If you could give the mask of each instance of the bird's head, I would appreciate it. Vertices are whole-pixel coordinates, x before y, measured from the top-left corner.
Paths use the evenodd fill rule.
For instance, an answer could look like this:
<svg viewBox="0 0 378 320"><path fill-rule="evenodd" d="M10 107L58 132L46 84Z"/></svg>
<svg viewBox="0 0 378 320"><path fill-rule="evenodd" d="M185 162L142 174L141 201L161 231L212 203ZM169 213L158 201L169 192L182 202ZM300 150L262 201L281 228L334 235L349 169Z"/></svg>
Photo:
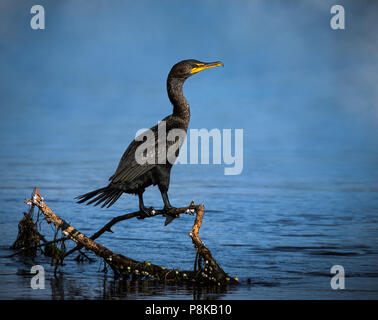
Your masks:
<svg viewBox="0 0 378 320"><path fill-rule="evenodd" d="M191 59L187 60L184 60L179 62L173 66L169 74L170 77L181 79L186 79L194 74L206 69L219 66L223 66L223 63L219 61L215 62L202 62L197 60Z"/></svg>

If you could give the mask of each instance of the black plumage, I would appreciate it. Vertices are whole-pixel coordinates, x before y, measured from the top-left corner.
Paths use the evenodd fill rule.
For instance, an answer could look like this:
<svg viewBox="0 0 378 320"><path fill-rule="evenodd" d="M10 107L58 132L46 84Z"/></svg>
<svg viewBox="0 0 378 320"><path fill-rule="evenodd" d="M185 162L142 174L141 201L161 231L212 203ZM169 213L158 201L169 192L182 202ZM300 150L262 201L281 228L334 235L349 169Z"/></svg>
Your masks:
<svg viewBox="0 0 378 320"><path fill-rule="evenodd" d="M220 62L207 63L192 59L181 61L173 66L167 78L167 90L168 96L173 106L173 113L163 119L166 131L164 135L159 134L159 125L152 127L149 131L154 137L151 143L141 138L146 135L143 133L133 140L123 155L118 165L116 172L109 178L110 182L108 186L95 190L77 197L79 203L83 203L99 205L110 207L118 200L123 193L134 194L139 195L139 209L144 216L150 216L154 214L153 208L145 208L143 200L143 194L146 188L152 185L157 185L161 193L164 204L164 210L168 211L172 208L167 193L169 188L171 168L184 139L177 139L173 141L166 139L172 129L179 129L185 136L187 131L190 118L190 112L189 105L183 94L183 85L186 79L192 75L202 70L213 67L224 65ZM143 147L155 149L155 152L143 154L147 163L141 164L137 160L137 150L143 143ZM172 160L163 162L158 161L159 156Z"/></svg>

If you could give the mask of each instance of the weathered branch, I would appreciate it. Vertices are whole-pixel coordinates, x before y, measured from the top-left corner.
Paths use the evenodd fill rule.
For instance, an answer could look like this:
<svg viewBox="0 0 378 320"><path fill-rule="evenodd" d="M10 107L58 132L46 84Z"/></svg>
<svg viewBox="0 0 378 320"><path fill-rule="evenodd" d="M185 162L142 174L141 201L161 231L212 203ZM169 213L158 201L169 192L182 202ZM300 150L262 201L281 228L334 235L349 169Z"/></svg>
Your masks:
<svg viewBox="0 0 378 320"><path fill-rule="evenodd" d="M196 213L196 217L195 222L190 233L192 240L196 248L199 259L198 263L204 262L204 268L192 271L181 271L177 269L169 269L152 264L149 261L139 262L120 254L117 254L93 240L97 238L106 231L110 231L112 226L117 223L124 220L140 216L140 212L135 212L114 218L107 224L99 230L90 238L86 236L54 213L46 204L40 194L39 190L35 188L32 198L25 201L29 205L38 207L44 215L47 222L52 223L65 235L82 247L93 252L104 260L112 269L116 276L130 277L135 278L154 278L160 280L178 282L193 282L197 284L214 284L221 285L238 283L237 280L228 276L215 261L210 252L199 238L199 230L202 223L204 212L204 206L191 203L190 207L173 209L169 214L174 214L177 216L182 213ZM167 211L157 210L155 215L163 214L167 214Z"/></svg>
<svg viewBox="0 0 378 320"><path fill-rule="evenodd" d="M115 217L109 222L91 236L89 239L94 240L101 236L104 232L113 232L111 229L116 223L133 218L141 218L143 214L139 211L129 213L119 216ZM177 208L173 208L169 211L161 210L155 210L155 214L152 216L163 215L169 214L177 219L181 213L189 214L193 215L196 210L198 210L199 206L195 206L193 202L187 207ZM78 244L77 246L66 253L64 257L66 257L71 254L77 250L81 249L83 246L82 244Z"/></svg>

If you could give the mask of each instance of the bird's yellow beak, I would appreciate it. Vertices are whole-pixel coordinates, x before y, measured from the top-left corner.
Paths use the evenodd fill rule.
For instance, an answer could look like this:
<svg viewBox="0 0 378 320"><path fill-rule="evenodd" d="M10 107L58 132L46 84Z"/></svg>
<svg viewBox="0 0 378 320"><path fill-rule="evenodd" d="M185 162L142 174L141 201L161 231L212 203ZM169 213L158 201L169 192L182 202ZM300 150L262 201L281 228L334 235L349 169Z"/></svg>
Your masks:
<svg viewBox="0 0 378 320"><path fill-rule="evenodd" d="M191 73L194 74L199 72L205 69L211 68L213 67L224 66L222 62L218 61L217 62L205 63L198 63L196 64L197 66L193 68L192 67Z"/></svg>

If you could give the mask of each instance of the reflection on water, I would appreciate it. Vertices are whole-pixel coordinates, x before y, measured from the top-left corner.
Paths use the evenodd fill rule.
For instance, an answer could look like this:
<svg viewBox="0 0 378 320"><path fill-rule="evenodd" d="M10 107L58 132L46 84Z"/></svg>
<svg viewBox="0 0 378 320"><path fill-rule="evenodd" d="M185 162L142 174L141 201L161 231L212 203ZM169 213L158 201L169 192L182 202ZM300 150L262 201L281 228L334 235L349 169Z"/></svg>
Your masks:
<svg viewBox="0 0 378 320"><path fill-rule="evenodd" d="M131 280L115 279L111 272L106 272L97 266L97 271L92 273L90 264L81 265L87 272L78 272L81 266L76 264L75 269L71 269L74 273L68 275L67 270L70 268L66 265L55 275L53 275L53 268L47 264L43 264L46 269L45 290L32 290L30 287L30 281L34 275L30 273L30 268L32 264L37 262L24 258L20 258L16 274L9 273L8 276L18 275L11 282L13 287L17 284L14 281L18 282L18 287L13 298L22 299L34 298L41 299L53 299L55 300L68 299L137 299L144 298L153 299L157 298L162 299L193 299L195 300L222 299L226 294L238 291L238 286L218 287L220 286L200 287L188 284L184 284L179 286L167 283L163 283L156 280ZM9 292L1 298L11 297ZM2 277L7 276L3 272Z"/></svg>
<svg viewBox="0 0 378 320"><path fill-rule="evenodd" d="M102 287L98 289L98 296L92 297L90 298L101 299L141 299L139 298L153 299L157 298L162 299L172 299L185 297L186 298L196 300L213 300L220 299L225 296L226 293L231 292L230 288L220 288L216 286L212 287L198 287L190 286L185 284L181 286L175 286L167 284L163 284L152 280L135 281L123 280L115 280L104 275ZM67 288L63 277L59 277L56 279L51 279L51 293L53 299L69 299L83 296L82 288L74 287Z"/></svg>

